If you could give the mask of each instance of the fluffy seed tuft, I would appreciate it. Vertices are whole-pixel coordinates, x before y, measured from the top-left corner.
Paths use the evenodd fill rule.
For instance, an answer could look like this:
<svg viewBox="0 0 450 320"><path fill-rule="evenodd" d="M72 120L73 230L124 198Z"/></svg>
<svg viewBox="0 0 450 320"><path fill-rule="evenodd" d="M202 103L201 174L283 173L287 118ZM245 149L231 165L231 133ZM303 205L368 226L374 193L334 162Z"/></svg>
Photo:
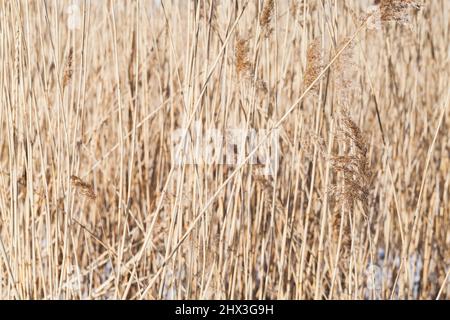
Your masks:
<svg viewBox="0 0 450 320"><path fill-rule="evenodd" d="M405 24L409 22L411 17L411 9L419 10L421 8L421 4L415 0L380 0L380 14L382 22L395 22Z"/></svg>

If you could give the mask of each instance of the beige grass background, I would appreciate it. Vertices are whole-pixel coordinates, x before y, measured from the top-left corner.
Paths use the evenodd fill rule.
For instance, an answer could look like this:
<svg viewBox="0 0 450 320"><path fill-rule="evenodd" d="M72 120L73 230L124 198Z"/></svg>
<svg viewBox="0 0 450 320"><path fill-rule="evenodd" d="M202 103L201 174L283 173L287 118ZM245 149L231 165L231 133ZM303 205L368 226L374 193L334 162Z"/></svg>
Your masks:
<svg viewBox="0 0 450 320"><path fill-rule="evenodd" d="M450 247L450 116L449 97L450 67L449 0L417 2L404 0L376 1L383 11L370 10L371 0L159 1L136 0L118 1L0 0L0 299L449 299ZM173 131L197 123L224 131L228 128L280 129L280 163L274 176L258 176L254 165L175 165L171 160Z"/></svg>

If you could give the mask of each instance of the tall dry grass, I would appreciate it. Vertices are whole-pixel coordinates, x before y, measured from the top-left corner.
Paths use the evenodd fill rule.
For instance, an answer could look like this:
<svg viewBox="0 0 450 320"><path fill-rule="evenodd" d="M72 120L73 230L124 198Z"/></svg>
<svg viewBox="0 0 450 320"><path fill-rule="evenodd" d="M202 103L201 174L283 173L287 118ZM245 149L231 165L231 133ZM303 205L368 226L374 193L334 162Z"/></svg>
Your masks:
<svg viewBox="0 0 450 320"><path fill-rule="evenodd" d="M147 0L107 1L11 0L0 3L0 299L449 299L450 245L450 109L449 105L450 55L450 3L446 0L420 1L404 0L296 0L206 1ZM185 128L184 141L195 133L197 124L224 132L233 127L267 131L259 145L240 144L247 152L239 164L178 164L172 160L173 132ZM279 130L279 164L274 175L256 175L259 166L250 162L273 131ZM185 144L188 155L197 153L191 145Z"/></svg>

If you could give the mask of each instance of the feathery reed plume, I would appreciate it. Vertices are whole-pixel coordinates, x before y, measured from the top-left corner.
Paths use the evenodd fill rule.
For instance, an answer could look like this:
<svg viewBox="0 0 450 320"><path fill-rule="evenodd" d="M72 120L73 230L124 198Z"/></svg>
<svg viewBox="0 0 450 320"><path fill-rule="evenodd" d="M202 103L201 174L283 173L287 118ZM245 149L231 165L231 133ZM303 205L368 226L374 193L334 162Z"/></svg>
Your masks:
<svg viewBox="0 0 450 320"><path fill-rule="evenodd" d="M355 85L356 62L354 60L354 43L345 49L337 60L333 68L334 76L334 86L337 92L338 118L338 137L337 141L342 143L341 148L341 154L335 155L331 157L331 167L337 175L337 181L335 185L332 189L332 197L334 204L334 208L332 217L333 233L333 237L335 241L341 240L341 254L344 259L349 255L351 247L350 218L354 210L356 203L359 202L363 209L363 216L367 216L369 204L368 197L372 175L370 168L368 157L368 148L367 143L361 130L355 122L351 119L349 111L350 97ZM343 45L348 42L347 38L339 43L336 50L340 51Z"/></svg>
<svg viewBox="0 0 450 320"><path fill-rule="evenodd" d="M321 41L318 39L314 39L309 45L307 51L307 56L306 69L304 74L303 83L304 89L308 88L311 84L315 81L322 71L324 67L323 54L322 55ZM311 91L317 95L319 85L318 81L313 87Z"/></svg>
<svg viewBox="0 0 450 320"><path fill-rule="evenodd" d="M368 205L368 199L369 187L371 183L372 174L370 169L368 157L368 148L367 143L360 129L350 117L346 110L340 111L340 133L348 145L348 154L344 156L339 156L332 159L334 168L338 171L344 173L345 181L345 190L342 190L341 194L350 209L353 209L353 202L358 199L363 206L365 213L367 213Z"/></svg>
<svg viewBox="0 0 450 320"><path fill-rule="evenodd" d="M68 56L67 56L64 70L63 81L63 88L65 88L71 80L72 79L73 71L72 65L73 63L73 50L72 46L69 50Z"/></svg>
<svg viewBox="0 0 450 320"><path fill-rule="evenodd" d="M352 42L342 53L335 63L333 67L335 79L335 87L337 91L338 105L347 107L350 100L351 93L355 86L355 82L356 65L354 61L354 50L355 44ZM342 48L348 41L348 38L344 38L338 45L336 52L339 52Z"/></svg>
<svg viewBox="0 0 450 320"><path fill-rule="evenodd" d="M333 236L336 243L341 237L342 256L346 257L350 251L351 242L350 231L350 214L354 211L355 205L358 201L362 205L363 211L363 215L367 218L369 205L369 194L372 177L368 157L368 148L367 143L360 129L352 119L346 109L343 106L339 116L339 134L346 144L343 147L345 154L331 157L331 165L335 172L341 175L337 183L332 190L335 207L332 218L333 230Z"/></svg>
<svg viewBox="0 0 450 320"><path fill-rule="evenodd" d="M353 19L357 24L366 23L366 28L369 32L375 30L380 30L382 25L381 21L381 17L380 10L378 3L373 3L375 4L367 8L366 12L361 14L356 13L352 8L349 8L351 14Z"/></svg>
<svg viewBox="0 0 450 320"><path fill-rule="evenodd" d="M260 24L264 31L266 37L270 35L271 31L270 24L273 14L274 8L274 0L266 0L263 9L260 19Z"/></svg>
<svg viewBox="0 0 450 320"><path fill-rule="evenodd" d="M80 178L76 176L72 175L71 178L71 182L72 186L76 188L80 194L81 194L89 198L94 200L97 196L92 185L85 182Z"/></svg>
<svg viewBox="0 0 450 320"><path fill-rule="evenodd" d="M411 14L411 9L419 10L422 6L415 0L380 0L380 14L382 22L395 22L403 24L409 23Z"/></svg>
<svg viewBox="0 0 450 320"><path fill-rule="evenodd" d="M252 72L252 65L249 58L249 51L248 40L242 39L237 37L235 45L235 62L237 73L239 78L243 77L244 78L251 78Z"/></svg>

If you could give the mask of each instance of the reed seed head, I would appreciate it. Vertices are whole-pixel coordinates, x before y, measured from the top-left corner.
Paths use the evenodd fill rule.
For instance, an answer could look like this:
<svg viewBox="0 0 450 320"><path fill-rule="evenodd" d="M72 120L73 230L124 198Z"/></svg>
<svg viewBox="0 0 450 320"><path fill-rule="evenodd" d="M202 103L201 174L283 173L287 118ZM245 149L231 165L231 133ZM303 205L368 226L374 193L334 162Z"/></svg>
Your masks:
<svg viewBox="0 0 450 320"><path fill-rule="evenodd" d="M247 78L251 77L251 73L252 65L249 58L249 52L250 50L248 44L248 40L237 37L235 45L235 52L236 68L238 76L238 77L242 77Z"/></svg>
<svg viewBox="0 0 450 320"><path fill-rule="evenodd" d="M77 189L79 193L93 200L96 199L97 196L92 185L85 182L80 178L72 174L71 179L71 183L73 187Z"/></svg>
<svg viewBox="0 0 450 320"><path fill-rule="evenodd" d="M273 15L274 7L274 0L266 0L263 9L260 19L260 24L264 31L267 37L271 32L270 27L270 23Z"/></svg>
<svg viewBox="0 0 450 320"><path fill-rule="evenodd" d="M395 22L403 24L410 22L411 10L412 9L420 10L421 6L419 2L415 0L380 0L380 11L381 21L386 22Z"/></svg>
<svg viewBox="0 0 450 320"><path fill-rule="evenodd" d="M72 65L73 63L73 48L71 47L67 56L66 61L64 72L63 81L63 88L66 87L71 80L72 79L73 71Z"/></svg>
<svg viewBox="0 0 450 320"><path fill-rule="evenodd" d="M313 82L318 78L324 67L323 57L321 45L321 41L318 39L314 39L310 44L307 50L307 59L306 68L304 76L303 83L304 89L310 87ZM312 88L312 92L317 93L319 86L317 82Z"/></svg>

